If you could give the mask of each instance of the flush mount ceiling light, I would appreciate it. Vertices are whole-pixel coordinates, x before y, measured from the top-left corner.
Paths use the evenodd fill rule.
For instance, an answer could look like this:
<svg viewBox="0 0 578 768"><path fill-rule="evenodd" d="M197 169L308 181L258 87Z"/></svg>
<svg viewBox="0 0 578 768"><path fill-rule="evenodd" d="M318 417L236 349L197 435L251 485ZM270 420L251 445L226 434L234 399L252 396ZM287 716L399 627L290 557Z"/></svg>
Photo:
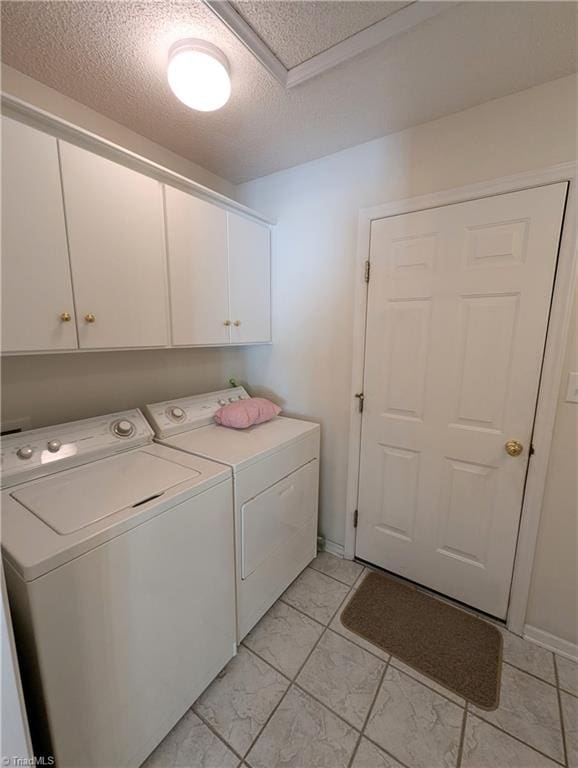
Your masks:
<svg viewBox="0 0 578 768"><path fill-rule="evenodd" d="M205 41L196 39L188 39L177 42L170 47L167 74L169 85L178 99L191 109L207 112L219 109L229 100L231 90L228 59L217 47Z"/></svg>

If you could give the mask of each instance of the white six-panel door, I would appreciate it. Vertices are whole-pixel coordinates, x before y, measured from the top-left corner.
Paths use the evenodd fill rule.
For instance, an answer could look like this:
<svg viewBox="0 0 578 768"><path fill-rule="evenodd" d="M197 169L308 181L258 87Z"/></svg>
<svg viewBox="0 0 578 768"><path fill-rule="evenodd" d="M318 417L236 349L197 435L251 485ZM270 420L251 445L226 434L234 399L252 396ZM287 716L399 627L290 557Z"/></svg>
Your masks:
<svg viewBox="0 0 578 768"><path fill-rule="evenodd" d="M57 143L53 137L5 117L2 123L2 352L38 350L42 351L69 350L77 348L74 306L69 264Z"/></svg>
<svg viewBox="0 0 578 768"><path fill-rule="evenodd" d="M369 284L359 494L359 522L355 555L497 616L506 616L513 564L567 184L554 185L373 221L371 231L371 279ZM520 456L509 455L504 445L512 439L524 446Z"/></svg>

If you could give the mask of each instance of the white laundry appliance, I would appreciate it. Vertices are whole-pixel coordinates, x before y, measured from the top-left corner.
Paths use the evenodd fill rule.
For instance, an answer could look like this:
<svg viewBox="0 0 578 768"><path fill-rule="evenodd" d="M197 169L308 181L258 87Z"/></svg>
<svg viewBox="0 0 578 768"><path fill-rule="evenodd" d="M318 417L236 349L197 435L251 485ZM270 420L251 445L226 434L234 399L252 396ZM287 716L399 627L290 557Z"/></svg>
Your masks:
<svg viewBox="0 0 578 768"><path fill-rule="evenodd" d="M36 754L53 755L59 768L139 766L236 652L232 471L225 466L152 443L152 430L139 409L8 436L2 443L2 547L11 609Z"/></svg>
<svg viewBox="0 0 578 768"><path fill-rule="evenodd" d="M229 389L145 406L145 412L155 431L157 441L190 454L202 456L232 467L234 491L237 594L237 636L239 642L290 584L316 555L320 429L318 424L280 416L268 422L243 429L233 429L217 425L214 421L214 414L222 405L250 397L243 387Z"/></svg>

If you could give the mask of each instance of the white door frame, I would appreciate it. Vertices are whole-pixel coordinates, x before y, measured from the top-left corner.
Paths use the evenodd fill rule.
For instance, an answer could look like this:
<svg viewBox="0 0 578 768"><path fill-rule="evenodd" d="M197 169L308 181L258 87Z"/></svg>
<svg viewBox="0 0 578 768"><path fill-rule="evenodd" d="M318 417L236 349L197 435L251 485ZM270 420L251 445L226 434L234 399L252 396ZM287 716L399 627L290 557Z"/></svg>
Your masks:
<svg viewBox="0 0 578 768"><path fill-rule="evenodd" d="M535 453L530 460L523 502L507 619L507 627L516 634L522 634L524 625L541 512L570 320L574 297L578 255L576 245L576 212L578 198L576 190L578 163L565 163L547 168L384 204L360 210L358 231L355 286L349 448L346 507L345 557L351 559L355 554L356 530L354 526L354 512L357 506L361 442L361 416L355 394L363 391L366 319L368 290L365 280L365 263L369 258L371 221L379 219L565 181L569 182L569 187L544 355L544 363L538 396L533 438Z"/></svg>

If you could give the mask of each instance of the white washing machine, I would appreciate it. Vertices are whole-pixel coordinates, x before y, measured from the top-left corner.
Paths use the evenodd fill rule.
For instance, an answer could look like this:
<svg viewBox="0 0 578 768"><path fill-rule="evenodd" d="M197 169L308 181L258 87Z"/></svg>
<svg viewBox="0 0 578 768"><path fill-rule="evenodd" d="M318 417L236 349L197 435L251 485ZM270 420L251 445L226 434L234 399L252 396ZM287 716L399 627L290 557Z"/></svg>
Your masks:
<svg viewBox="0 0 578 768"><path fill-rule="evenodd" d="M155 431L157 441L190 454L206 457L230 466L233 471L235 518L237 609L237 636L240 641L289 585L316 555L320 429L318 424L280 416L268 422L240 430L219 426L214 421L214 413L224 404L249 397L243 387L230 389L145 406L145 412Z"/></svg>
<svg viewBox="0 0 578 768"><path fill-rule="evenodd" d="M134 410L5 437L2 446L2 548L18 650L37 755L54 755L59 768L139 766L235 653L236 630L235 623L234 548L231 470L225 466L152 443L152 430L140 411Z"/></svg>

